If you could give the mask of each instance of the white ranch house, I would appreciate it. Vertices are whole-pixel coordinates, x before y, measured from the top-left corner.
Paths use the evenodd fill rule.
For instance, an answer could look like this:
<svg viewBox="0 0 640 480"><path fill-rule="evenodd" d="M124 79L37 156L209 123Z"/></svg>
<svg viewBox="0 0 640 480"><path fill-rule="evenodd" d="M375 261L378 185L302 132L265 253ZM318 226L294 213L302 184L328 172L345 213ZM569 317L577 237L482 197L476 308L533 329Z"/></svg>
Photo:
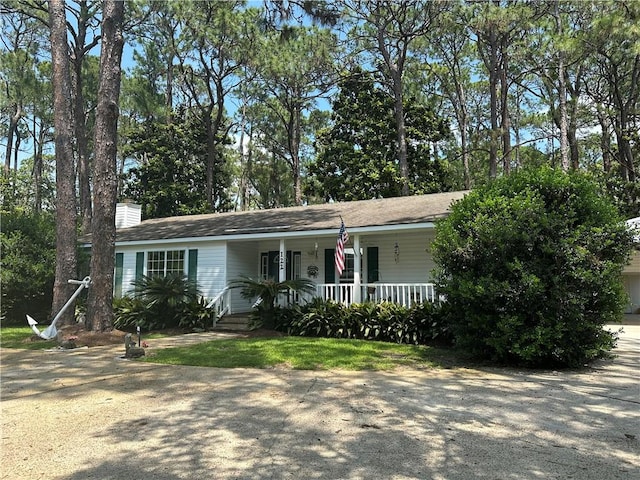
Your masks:
<svg viewBox="0 0 640 480"><path fill-rule="evenodd" d="M229 282L240 277L285 279L308 278L317 284L317 296L334 299L347 304L367 300L387 300L409 305L414 302L435 300L431 274L434 264L428 248L435 234L435 221L447 215L452 202L462 198L466 192L451 192L426 195L251 211L182 216L140 221L140 206L126 203L118 204L116 218L116 266L114 286L115 296L120 296L133 289L132 282L143 275L182 273L197 281L202 294L226 313L239 313L251 311L252 302L241 297L238 289L226 289ZM350 238L346 246L346 269L340 277L336 276L333 254L342 217Z"/></svg>
<svg viewBox="0 0 640 480"><path fill-rule="evenodd" d="M143 275L163 275L169 273L181 273L196 281L202 293L220 313L242 313L250 311L253 303L241 297L237 289L226 289L229 282L240 277L286 279L307 278L317 283L316 295L347 304L367 300L385 300L410 305L414 302L435 300L435 293L431 275L434 265L429 247L434 237L436 220L447 215L453 202L462 198L467 191L252 211L183 216L140 221L140 206L126 203L117 204L116 265L113 293L118 297L133 289L132 282ZM623 276L629 297L628 313L636 313L640 308L640 257L636 251ZM349 235L349 241L346 247L346 269L340 277L336 276L333 254L342 217Z"/></svg>

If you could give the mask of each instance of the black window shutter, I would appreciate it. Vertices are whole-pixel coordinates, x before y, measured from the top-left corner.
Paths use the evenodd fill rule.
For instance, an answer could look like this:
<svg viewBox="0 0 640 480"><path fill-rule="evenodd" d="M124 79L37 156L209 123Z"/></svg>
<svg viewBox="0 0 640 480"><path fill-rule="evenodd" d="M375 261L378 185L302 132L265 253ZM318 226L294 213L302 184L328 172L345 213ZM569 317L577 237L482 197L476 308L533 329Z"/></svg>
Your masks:
<svg viewBox="0 0 640 480"><path fill-rule="evenodd" d="M190 249L188 252L188 280L195 284L197 281L197 273L198 249Z"/></svg>
<svg viewBox="0 0 640 480"><path fill-rule="evenodd" d="M123 263L124 253L116 253L115 258L115 264L114 287L114 297L118 298L122 297L123 268Z"/></svg>
<svg viewBox="0 0 640 480"><path fill-rule="evenodd" d="M325 283L330 284L335 283L335 249L325 249Z"/></svg>
<svg viewBox="0 0 640 480"><path fill-rule="evenodd" d="M145 256L144 252L137 252L136 255L136 261L135 280L137 281L141 279L143 277L144 273L144 264Z"/></svg>
<svg viewBox="0 0 640 480"><path fill-rule="evenodd" d="M379 266L378 251L378 247L367 247L367 283L371 283L379 281Z"/></svg>

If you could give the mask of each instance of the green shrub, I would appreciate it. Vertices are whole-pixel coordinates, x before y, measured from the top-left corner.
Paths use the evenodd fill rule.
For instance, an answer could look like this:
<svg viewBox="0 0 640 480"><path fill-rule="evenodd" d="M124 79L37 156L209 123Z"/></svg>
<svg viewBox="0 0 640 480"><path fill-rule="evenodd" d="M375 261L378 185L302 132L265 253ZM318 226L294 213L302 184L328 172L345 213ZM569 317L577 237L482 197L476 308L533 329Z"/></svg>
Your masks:
<svg viewBox="0 0 640 480"><path fill-rule="evenodd" d="M251 300L259 300L250 317L250 322L249 326L253 329L262 327L267 328L275 328L278 308L276 302L278 296L287 294L291 292L310 293L315 293L316 287L315 283L308 279L301 278L290 280L279 281L272 279L253 279L249 277L242 277L232 280L229 284L229 288L233 289L238 288L242 297Z"/></svg>
<svg viewBox="0 0 640 480"><path fill-rule="evenodd" d="M147 331L155 329L155 325L153 315L151 315L147 306L142 300L133 296L126 296L119 298L115 298L113 303L114 313L114 328L121 330L129 330L138 326Z"/></svg>
<svg viewBox="0 0 640 480"><path fill-rule="evenodd" d="M577 366L606 355L615 343L615 336L602 330L603 324L620 320L626 297L620 275L630 253L632 238L614 207L586 175L577 173L568 174L549 168L518 172L477 189L455 204L449 217L438 224L436 238L432 245L440 292L446 296L449 319L456 344L478 355L503 362L540 366Z"/></svg>
<svg viewBox="0 0 640 480"><path fill-rule="evenodd" d="M1 294L0 303L0 316L4 325L13 324L26 324L26 313L41 322L46 322L50 319L55 271L55 217L50 213L30 213L17 209L1 212L2 224L0 231L0 258L2 266L0 273Z"/></svg>
<svg viewBox="0 0 640 480"><path fill-rule="evenodd" d="M176 314L178 321L178 327L193 331L202 331L213 326L216 315L215 310L211 308L206 308L207 303L204 298L200 298L200 299L181 304L177 309Z"/></svg>
<svg viewBox="0 0 640 480"><path fill-rule="evenodd" d="M418 304L411 308L388 302L377 303L367 302L355 304L347 307L332 301L327 301L317 298L305 305L277 310L276 328L291 335L321 337L372 340L412 344L424 344L436 339L445 343L448 338L447 330L440 319L439 308L431 303Z"/></svg>
<svg viewBox="0 0 640 480"><path fill-rule="evenodd" d="M215 317L214 309L207 309L205 300L199 296L197 286L188 281L186 277L177 275L170 275L165 277L143 277L134 284L136 288L133 294L114 301L114 327L124 330L139 326L144 330L154 330L170 328L182 328L192 330L203 330L212 325Z"/></svg>

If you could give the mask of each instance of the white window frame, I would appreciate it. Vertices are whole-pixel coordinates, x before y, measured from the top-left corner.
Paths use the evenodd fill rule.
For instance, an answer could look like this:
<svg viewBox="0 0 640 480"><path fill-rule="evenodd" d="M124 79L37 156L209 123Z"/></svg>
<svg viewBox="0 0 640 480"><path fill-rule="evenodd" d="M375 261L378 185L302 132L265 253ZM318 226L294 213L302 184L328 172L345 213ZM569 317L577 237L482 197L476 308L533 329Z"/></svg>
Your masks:
<svg viewBox="0 0 640 480"><path fill-rule="evenodd" d="M146 275L150 277L165 277L170 274L185 275L187 266L187 255L185 249L180 249L176 250L159 250L147 251L145 265ZM175 268L176 265L183 265L181 270ZM154 264L152 269L151 261ZM177 254L177 259L173 258Z"/></svg>

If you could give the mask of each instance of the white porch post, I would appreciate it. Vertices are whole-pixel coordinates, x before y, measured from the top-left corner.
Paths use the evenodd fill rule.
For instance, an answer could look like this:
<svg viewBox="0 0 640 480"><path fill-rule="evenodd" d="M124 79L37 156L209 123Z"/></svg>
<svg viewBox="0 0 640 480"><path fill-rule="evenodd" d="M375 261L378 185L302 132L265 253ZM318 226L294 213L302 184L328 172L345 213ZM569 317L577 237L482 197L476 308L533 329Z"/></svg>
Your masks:
<svg viewBox="0 0 640 480"><path fill-rule="evenodd" d="M279 250L279 272L278 277L280 282L286 281L286 244L284 239L280 239Z"/></svg>
<svg viewBox="0 0 640 480"><path fill-rule="evenodd" d="M354 246L354 284L353 300L356 304L361 302L361 264L362 262L360 250L360 234L355 234L353 238Z"/></svg>

